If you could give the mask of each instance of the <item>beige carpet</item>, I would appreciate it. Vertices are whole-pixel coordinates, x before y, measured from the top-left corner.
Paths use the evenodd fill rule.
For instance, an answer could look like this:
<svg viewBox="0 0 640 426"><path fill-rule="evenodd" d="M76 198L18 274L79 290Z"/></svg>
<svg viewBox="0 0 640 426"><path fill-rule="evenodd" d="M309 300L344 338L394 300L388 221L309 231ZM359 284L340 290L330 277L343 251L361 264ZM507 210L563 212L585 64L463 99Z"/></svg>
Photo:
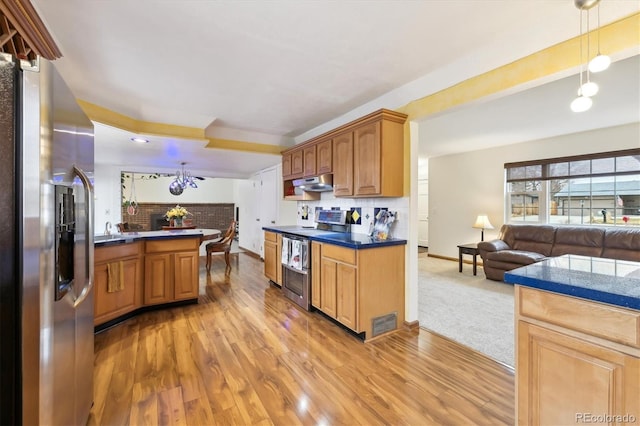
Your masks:
<svg viewBox="0 0 640 426"><path fill-rule="evenodd" d="M431 330L483 353L495 360L514 367L514 301L512 285L485 279L483 269L479 267L477 276L472 276L472 265L464 264L462 273L458 272L458 262L428 257L426 253L419 253L419 308L418 317L421 327Z"/></svg>

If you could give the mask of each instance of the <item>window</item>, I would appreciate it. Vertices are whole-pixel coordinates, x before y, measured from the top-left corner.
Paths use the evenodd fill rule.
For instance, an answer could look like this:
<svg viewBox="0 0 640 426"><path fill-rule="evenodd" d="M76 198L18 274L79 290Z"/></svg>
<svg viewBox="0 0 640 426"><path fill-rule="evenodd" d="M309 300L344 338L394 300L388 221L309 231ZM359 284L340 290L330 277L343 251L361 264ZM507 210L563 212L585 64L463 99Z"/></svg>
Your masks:
<svg viewBox="0 0 640 426"><path fill-rule="evenodd" d="M506 186L506 220L510 223L520 222L583 225L640 226L640 149L526 162L505 164Z"/></svg>

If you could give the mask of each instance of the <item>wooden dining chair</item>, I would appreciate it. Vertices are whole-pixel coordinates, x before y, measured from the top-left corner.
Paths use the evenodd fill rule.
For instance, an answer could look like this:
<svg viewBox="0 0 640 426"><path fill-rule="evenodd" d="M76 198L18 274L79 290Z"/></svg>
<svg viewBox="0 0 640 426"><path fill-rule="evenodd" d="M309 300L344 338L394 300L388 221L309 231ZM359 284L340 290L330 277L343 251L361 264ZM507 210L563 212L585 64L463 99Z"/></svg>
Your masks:
<svg viewBox="0 0 640 426"><path fill-rule="evenodd" d="M230 251L231 247L235 234L236 224L235 220L231 222L231 223L221 240L214 242L209 243L205 246L206 248L206 267L207 271L210 271L212 259L212 253L219 252L224 252L225 259L226 265L226 271L230 271L231 267L230 262Z"/></svg>

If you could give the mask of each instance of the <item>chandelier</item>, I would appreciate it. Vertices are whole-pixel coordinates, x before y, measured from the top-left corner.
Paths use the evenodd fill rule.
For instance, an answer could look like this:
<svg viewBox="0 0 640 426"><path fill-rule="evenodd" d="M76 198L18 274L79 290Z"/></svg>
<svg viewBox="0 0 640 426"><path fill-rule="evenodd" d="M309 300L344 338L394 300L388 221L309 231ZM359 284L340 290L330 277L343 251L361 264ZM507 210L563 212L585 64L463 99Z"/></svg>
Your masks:
<svg viewBox="0 0 640 426"><path fill-rule="evenodd" d="M194 178L189 171L185 170L185 162L182 162L181 165L182 166L181 170L177 170L175 178L169 186L169 190L171 194L175 195L179 195L188 187L196 188L198 187L194 179L202 179L200 178Z"/></svg>
<svg viewBox="0 0 640 426"><path fill-rule="evenodd" d="M600 15L599 11L600 5L600 0L574 0L574 4L580 11L580 85L577 93L577 97L571 102L571 110L575 112L582 112L591 108L593 102L591 98L597 94L599 89L598 85L590 80L590 74L599 72L608 68L611 61L608 56L601 54L600 49ZM590 36L589 19L590 9L597 5L597 16L598 20L597 33L597 55L589 61L589 56L591 52L590 45ZM586 62L583 70L583 12L586 12L587 27L586 34Z"/></svg>

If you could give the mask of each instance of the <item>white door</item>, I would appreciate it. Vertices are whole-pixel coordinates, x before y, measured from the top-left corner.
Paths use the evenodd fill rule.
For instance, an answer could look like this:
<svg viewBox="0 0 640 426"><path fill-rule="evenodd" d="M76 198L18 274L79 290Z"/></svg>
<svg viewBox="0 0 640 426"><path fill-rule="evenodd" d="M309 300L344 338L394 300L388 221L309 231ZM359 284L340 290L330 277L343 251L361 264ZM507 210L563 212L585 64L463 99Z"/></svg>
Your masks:
<svg viewBox="0 0 640 426"><path fill-rule="evenodd" d="M418 245L424 247L428 247L428 179L420 179L418 182Z"/></svg>
<svg viewBox="0 0 640 426"><path fill-rule="evenodd" d="M277 177L276 168L261 171L261 178L262 182L260 198L261 226L271 226L276 225L278 215L277 208L278 199L277 194Z"/></svg>

